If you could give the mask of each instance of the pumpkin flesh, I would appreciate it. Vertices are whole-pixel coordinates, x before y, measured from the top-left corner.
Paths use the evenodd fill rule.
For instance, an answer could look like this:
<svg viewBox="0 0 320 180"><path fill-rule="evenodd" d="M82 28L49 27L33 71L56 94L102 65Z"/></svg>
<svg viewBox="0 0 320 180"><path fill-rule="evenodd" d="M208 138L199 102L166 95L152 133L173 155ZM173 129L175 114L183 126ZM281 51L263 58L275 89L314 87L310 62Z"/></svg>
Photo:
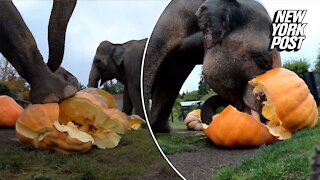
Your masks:
<svg viewBox="0 0 320 180"><path fill-rule="evenodd" d="M128 126L126 115L116 109L107 109L106 101L104 101L105 97L103 96L94 96L86 92L79 91L75 96L68 99L64 101L60 104L60 122L64 125L71 121L78 126L79 130L86 132L92 136L94 140L93 144L103 149L108 148L113 148L117 146L121 138L120 134L126 133Z"/></svg>

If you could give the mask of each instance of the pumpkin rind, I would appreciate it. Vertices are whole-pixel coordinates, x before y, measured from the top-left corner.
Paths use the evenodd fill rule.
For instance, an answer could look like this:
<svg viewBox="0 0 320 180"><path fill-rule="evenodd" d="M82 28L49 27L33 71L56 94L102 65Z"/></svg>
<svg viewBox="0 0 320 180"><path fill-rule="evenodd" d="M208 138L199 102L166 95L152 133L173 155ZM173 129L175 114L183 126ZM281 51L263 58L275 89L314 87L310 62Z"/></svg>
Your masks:
<svg viewBox="0 0 320 180"><path fill-rule="evenodd" d="M280 140L289 139L294 132L306 127L314 127L318 120L318 110L314 99L304 81L297 75L293 72L284 68L277 68L266 72L266 73L255 78L248 83L254 87L253 93L257 94L261 93L265 94L267 101L265 101L262 111L262 115L270 121L267 124L271 134L280 138Z"/></svg>
<svg viewBox="0 0 320 180"><path fill-rule="evenodd" d="M5 95L1 95L0 98L0 127L14 127L18 118L23 111L23 109L20 105L15 102L15 100L10 97Z"/></svg>
<svg viewBox="0 0 320 180"><path fill-rule="evenodd" d="M227 148L242 147L254 147L259 146L265 144L269 144L277 140L275 137L270 134L268 128L263 124L255 119L251 116L245 113L240 112L230 105L229 105L219 114L214 116L212 121L209 125L204 131L205 135L217 145L223 147Z"/></svg>

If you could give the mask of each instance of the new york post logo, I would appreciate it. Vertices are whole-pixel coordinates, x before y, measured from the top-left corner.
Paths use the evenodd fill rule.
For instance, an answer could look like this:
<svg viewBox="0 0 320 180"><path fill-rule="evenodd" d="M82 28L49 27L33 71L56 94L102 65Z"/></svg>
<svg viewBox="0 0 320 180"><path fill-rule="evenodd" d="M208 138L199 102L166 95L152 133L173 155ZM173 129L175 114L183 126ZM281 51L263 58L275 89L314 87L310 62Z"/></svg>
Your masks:
<svg viewBox="0 0 320 180"><path fill-rule="evenodd" d="M306 37L305 35L304 28L306 27L307 23L303 23L303 20L307 12L307 10L279 10L275 13L272 25L272 38L270 46L270 49L276 49L279 51L284 51L282 50L289 51L297 51L301 49L302 44Z"/></svg>

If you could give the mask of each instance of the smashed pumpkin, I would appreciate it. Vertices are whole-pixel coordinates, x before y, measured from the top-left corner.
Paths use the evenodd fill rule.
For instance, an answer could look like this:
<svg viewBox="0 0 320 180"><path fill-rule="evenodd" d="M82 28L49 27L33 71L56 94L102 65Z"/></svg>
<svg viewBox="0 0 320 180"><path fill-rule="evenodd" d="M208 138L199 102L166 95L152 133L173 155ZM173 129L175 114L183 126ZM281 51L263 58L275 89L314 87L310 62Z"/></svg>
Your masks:
<svg viewBox="0 0 320 180"><path fill-rule="evenodd" d="M67 154L75 152L85 152L91 149L91 142L81 139L81 135L76 135L75 137L71 137L66 133L58 131L54 128L54 123L58 123L59 111L59 107L57 103L49 103L47 104L41 104L29 105L26 109L21 115L16 123L16 134L18 139L23 143L32 145L36 148L44 149L53 150Z"/></svg>
<svg viewBox="0 0 320 180"><path fill-rule="evenodd" d="M318 111L316 103L307 86L301 78L293 72L284 68L274 68L248 82L253 88L253 94L258 94L258 98L265 98L265 101L263 101L262 114L268 121L263 125L260 121L260 117L259 113L252 111L252 116L238 111L230 105L221 114L213 116L213 120L210 124L204 131L208 138L212 140L215 144L226 147L258 146L264 144L268 144L277 140L282 140L289 139L293 133L303 128L315 126L318 120Z"/></svg>
<svg viewBox="0 0 320 180"><path fill-rule="evenodd" d="M254 147L259 146L265 144L269 144L277 140L276 137L272 136L269 132L268 128L263 124L251 116L245 113L240 112L235 108L229 104L220 114L213 116L212 121L209 125L204 131L205 135L217 145L222 146L227 148L240 147Z"/></svg>
<svg viewBox="0 0 320 180"><path fill-rule="evenodd" d="M14 127L17 120L21 113L22 113L23 109L19 104L17 104L15 100L10 97L6 95L1 95L0 98L0 127Z"/></svg>
<svg viewBox="0 0 320 180"><path fill-rule="evenodd" d="M103 96L95 96L90 94L86 92L81 91L76 93L76 95L64 101L60 105L60 114L59 121L64 125L71 121L78 126L79 130L86 132L92 136L94 140L93 144L103 149L108 148L113 148L117 146L121 138L120 134L125 134L129 127L126 115L117 109L106 109L104 101L105 97Z"/></svg>
<svg viewBox="0 0 320 180"><path fill-rule="evenodd" d="M277 68L269 71L264 74L257 77L250 81L249 84L254 87L253 93L258 94L262 94L266 96L266 100L263 104L262 115L270 121L266 123L271 134L278 137L281 140L289 139L294 132L306 127L314 127L318 120L318 111L316 103L307 86L303 80L295 73L284 68Z"/></svg>
<svg viewBox="0 0 320 180"><path fill-rule="evenodd" d="M95 145L103 149L116 147L121 139L120 135L126 133L129 127L126 115L117 109L115 109L115 99L107 93L102 92L98 89L95 90L90 88L90 92L88 90L77 92L75 96L67 99L59 104L55 103L41 104L30 105L21 115L16 124L17 137L21 142L31 144L36 148L49 149L65 153L84 152L90 150L92 145Z"/></svg>

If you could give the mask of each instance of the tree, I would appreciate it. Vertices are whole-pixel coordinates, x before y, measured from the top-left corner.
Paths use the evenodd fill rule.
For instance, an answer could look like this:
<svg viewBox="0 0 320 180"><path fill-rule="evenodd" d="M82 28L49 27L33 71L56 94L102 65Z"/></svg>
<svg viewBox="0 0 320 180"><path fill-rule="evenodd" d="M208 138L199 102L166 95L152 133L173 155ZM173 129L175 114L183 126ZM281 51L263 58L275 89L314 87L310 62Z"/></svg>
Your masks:
<svg viewBox="0 0 320 180"><path fill-rule="evenodd" d="M102 89L112 94L114 94L123 93L124 91L124 85L118 81L115 82L115 84L112 80L110 81L109 81L105 83L104 84Z"/></svg>
<svg viewBox="0 0 320 180"><path fill-rule="evenodd" d="M183 101L195 101L200 100L200 96L198 92L198 90L193 90L195 91L188 92L187 91L183 97Z"/></svg>
<svg viewBox="0 0 320 180"><path fill-rule="evenodd" d="M210 92L211 90L211 89L207 83L206 82L203 75L203 70L200 75L200 80L198 88L198 92L200 96L204 96Z"/></svg>
<svg viewBox="0 0 320 180"><path fill-rule="evenodd" d="M320 72L320 47L318 50L317 57L315 65L315 70L316 72Z"/></svg>
<svg viewBox="0 0 320 180"><path fill-rule="evenodd" d="M0 58L0 83L1 83L9 88L11 93L19 99L29 100L29 95L30 87L28 83L21 77L19 75L12 65L2 56Z"/></svg>
<svg viewBox="0 0 320 180"><path fill-rule="evenodd" d="M308 72L310 66L310 62L309 64L308 59L299 57L300 58L295 58L291 59L283 64L283 67L295 72L298 75L302 78L303 78L303 74L307 72Z"/></svg>

